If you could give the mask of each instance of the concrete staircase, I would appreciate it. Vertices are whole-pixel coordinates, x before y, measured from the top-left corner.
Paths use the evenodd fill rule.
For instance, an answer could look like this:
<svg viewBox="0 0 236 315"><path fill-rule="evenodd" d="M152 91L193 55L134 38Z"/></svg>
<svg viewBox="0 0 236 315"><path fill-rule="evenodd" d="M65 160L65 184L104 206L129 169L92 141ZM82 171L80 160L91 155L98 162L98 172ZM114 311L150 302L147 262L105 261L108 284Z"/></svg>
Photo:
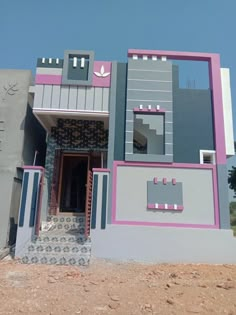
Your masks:
<svg viewBox="0 0 236 315"><path fill-rule="evenodd" d="M91 242L89 238L85 239L85 218L84 214L79 216L52 216L47 219L53 223L49 231L44 231L40 233L39 237L35 237L35 239L28 243L24 250L21 260L23 263L34 264L38 263L42 264L71 265L87 266L89 264L91 252Z"/></svg>

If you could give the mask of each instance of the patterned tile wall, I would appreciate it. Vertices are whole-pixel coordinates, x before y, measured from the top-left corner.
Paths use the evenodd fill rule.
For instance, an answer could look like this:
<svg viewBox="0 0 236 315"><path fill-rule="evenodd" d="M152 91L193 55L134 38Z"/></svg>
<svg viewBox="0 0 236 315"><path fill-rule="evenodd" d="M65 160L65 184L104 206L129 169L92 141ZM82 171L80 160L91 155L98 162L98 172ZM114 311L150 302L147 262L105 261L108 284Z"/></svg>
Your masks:
<svg viewBox="0 0 236 315"><path fill-rule="evenodd" d="M105 130L103 121L84 120L62 119L58 119L56 127L52 127L51 131L51 135L48 136L45 169L46 167L46 175L48 182L48 192L50 197L51 192L51 188L53 176L55 155L56 150L79 151L77 152L88 151L107 151L108 145L108 130Z"/></svg>

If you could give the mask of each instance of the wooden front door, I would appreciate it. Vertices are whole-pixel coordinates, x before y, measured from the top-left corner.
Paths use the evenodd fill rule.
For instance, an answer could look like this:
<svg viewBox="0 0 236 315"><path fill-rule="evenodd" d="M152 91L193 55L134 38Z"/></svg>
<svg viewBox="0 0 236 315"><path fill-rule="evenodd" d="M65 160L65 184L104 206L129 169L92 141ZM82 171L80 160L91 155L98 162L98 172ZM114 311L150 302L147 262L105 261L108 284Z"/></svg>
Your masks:
<svg viewBox="0 0 236 315"><path fill-rule="evenodd" d="M72 154L64 153L62 157L60 176L59 190L58 199L58 213L70 214L85 214L86 210L87 182L88 174L90 164L90 159L88 155L76 154Z"/></svg>

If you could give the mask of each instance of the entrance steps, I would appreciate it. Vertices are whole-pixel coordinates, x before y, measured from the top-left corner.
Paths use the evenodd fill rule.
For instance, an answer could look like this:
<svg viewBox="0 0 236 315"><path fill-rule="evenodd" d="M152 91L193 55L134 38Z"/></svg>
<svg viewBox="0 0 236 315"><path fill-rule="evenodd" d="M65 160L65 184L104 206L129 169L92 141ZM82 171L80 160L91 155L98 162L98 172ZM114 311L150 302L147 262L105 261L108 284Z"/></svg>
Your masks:
<svg viewBox="0 0 236 315"><path fill-rule="evenodd" d="M91 243L90 239L85 237L85 215L73 216L59 216L51 216L47 218L52 224L49 231L41 231L39 236L34 239L25 247L24 254L21 259L21 262L30 264L33 263L46 264L87 266L89 264L91 253Z"/></svg>

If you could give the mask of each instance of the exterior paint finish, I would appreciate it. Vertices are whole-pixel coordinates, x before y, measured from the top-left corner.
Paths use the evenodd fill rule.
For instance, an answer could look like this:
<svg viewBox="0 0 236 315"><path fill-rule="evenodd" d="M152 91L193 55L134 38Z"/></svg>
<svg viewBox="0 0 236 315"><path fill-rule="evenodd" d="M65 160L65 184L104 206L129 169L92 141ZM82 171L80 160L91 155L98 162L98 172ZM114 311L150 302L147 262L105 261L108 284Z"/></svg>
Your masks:
<svg viewBox="0 0 236 315"><path fill-rule="evenodd" d="M229 209L228 188L228 174L227 165L217 165L216 169L217 169L218 186L219 206L220 224L220 228L223 229L230 229L230 213Z"/></svg>
<svg viewBox="0 0 236 315"><path fill-rule="evenodd" d="M44 182L44 169L32 168L24 169L17 241L15 254L20 255L25 245L34 235L38 235L40 219L46 221L49 209L49 215L57 215L60 191L64 184L63 154L80 153L91 154L90 167L93 173L93 183L89 172L89 190L92 186L92 200L87 202L86 219L86 235L90 235L92 243L92 256L108 259L161 263L236 263L236 241L230 228L228 201L226 157L234 154L232 107L229 70L220 68L220 59L219 54L130 49L127 62L94 61L94 51L66 50L63 59L43 58L38 60L35 80L36 85L30 89L31 97L34 92L33 110L34 114L48 132ZM208 66L209 89L179 88L181 64L177 67L172 60L204 61ZM1 171L1 150L6 148L5 131L8 126L8 120L0 113L0 184L4 182L3 194L7 189L13 193L12 175L18 166L31 159L31 153L22 153L22 161L14 164L11 169L11 178L6 179L8 170ZM0 231L3 225L5 236L7 230L6 226L8 213L3 214L0 221ZM33 141L26 137L23 147L32 147ZM6 94L0 105L5 105L11 95ZM4 240L0 232L0 247ZM91 223L89 232L90 209L91 211ZM2 163L9 157L5 155ZM13 94L12 105L16 98Z"/></svg>
<svg viewBox="0 0 236 315"><path fill-rule="evenodd" d="M216 228L218 224L215 219L214 178L212 173L216 171L212 169L193 169L181 167L180 164L178 168L164 167L159 166L153 167L149 166L129 165L118 166L116 169L116 183L114 188L116 196L112 196L116 201L114 205L113 214L113 223L122 224L127 223L145 225L184 226L208 227ZM184 211L180 212L172 211L147 211L147 205L148 199L147 192L148 182L153 179L153 175L161 178L165 177L170 180L174 177L178 179L182 184L183 194L183 203ZM175 202L181 204L181 199ZM164 187L168 190L168 184ZM168 199L166 202L159 203L168 203Z"/></svg>
<svg viewBox="0 0 236 315"><path fill-rule="evenodd" d="M38 206L39 190L39 186L41 173L41 169L25 169L24 173L23 182L23 188L21 198L20 210L19 217L19 221L17 233L17 237L15 255L16 257L20 257L21 253L25 246L32 238L35 234L35 228L36 210Z"/></svg>
<svg viewBox="0 0 236 315"><path fill-rule="evenodd" d="M151 59L153 55L154 57L160 58L164 55L167 59L178 60L208 61L209 67L209 72L210 84L212 93L212 97L214 117L214 126L218 126L214 130L215 141L216 151L216 159L218 164L226 164L225 138L224 129L223 113L222 94L221 84L220 61L220 56L217 54L204 53L188 52L164 51L152 50L144 50L128 49L128 56L131 57L134 55L141 57L144 55Z"/></svg>
<svg viewBox="0 0 236 315"><path fill-rule="evenodd" d="M36 150L40 151L36 162L40 164L40 158L44 156L43 139L46 135L33 115L32 110L28 103L30 99L28 94L29 88L32 82L31 72L27 70L0 70L0 160L0 198L1 202L0 221L0 249L8 245L12 226L16 230L19 207L19 191L21 187L22 173L21 169L24 164L33 163L34 155Z"/></svg>
<svg viewBox="0 0 236 315"><path fill-rule="evenodd" d="M133 226L125 225L107 225L106 230L91 230L92 250L92 256L107 259L119 261L135 261L149 263L208 263L217 264L221 263L236 264L236 257L235 253L236 245L236 241L231 230L197 229L187 228L183 229L171 227Z"/></svg>
<svg viewBox="0 0 236 315"><path fill-rule="evenodd" d="M93 171L93 188L92 209L91 226L91 230L105 230L107 225L106 223L107 219L108 201L109 178L109 171Z"/></svg>
<svg viewBox="0 0 236 315"><path fill-rule="evenodd" d="M138 161L161 162L173 162L173 138L166 134L164 138L169 137L169 141L164 143L160 142L159 146L164 147L164 151L157 148L156 154L152 154L149 149L149 146L152 146L153 138L151 132L155 131L149 122L144 121L140 124L144 127L137 130L148 139L147 142L148 149L147 150L147 154L134 153L133 148L134 134L135 130L134 115L133 111L140 107L146 111L146 110L150 109L150 114L151 116L158 105L162 110L167 112L164 116L164 131L168 130L167 125L173 125L173 116L172 101L173 97L172 92L172 65L170 62L166 62L149 60L138 60L128 59L127 95L126 118L125 161ZM146 81L143 87L140 86L140 78ZM149 127L149 131L148 133L143 129ZM153 85L153 80L158 82L157 84Z"/></svg>
<svg viewBox="0 0 236 315"><path fill-rule="evenodd" d="M183 89L175 88L173 95L173 118L174 122L173 127L174 156L173 158L175 163L200 163L199 154L200 150L215 150L213 122L213 116L211 100L211 94L209 90Z"/></svg>
<svg viewBox="0 0 236 315"><path fill-rule="evenodd" d="M92 87L70 86L55 86L50 83L47 85L36 85L36 94L34 104L34 110L45 109L62 110L81 110L93 112L102 112L109 113L109 88Z"/></svg>

